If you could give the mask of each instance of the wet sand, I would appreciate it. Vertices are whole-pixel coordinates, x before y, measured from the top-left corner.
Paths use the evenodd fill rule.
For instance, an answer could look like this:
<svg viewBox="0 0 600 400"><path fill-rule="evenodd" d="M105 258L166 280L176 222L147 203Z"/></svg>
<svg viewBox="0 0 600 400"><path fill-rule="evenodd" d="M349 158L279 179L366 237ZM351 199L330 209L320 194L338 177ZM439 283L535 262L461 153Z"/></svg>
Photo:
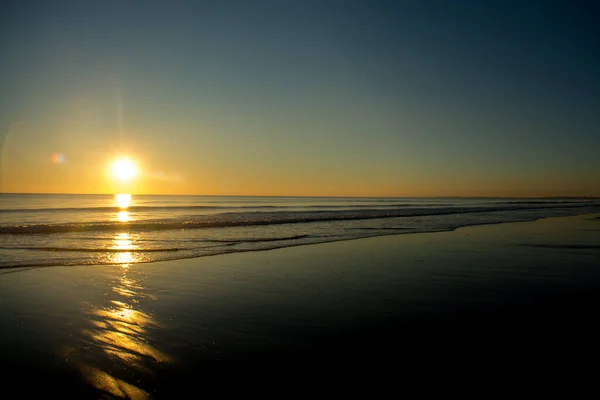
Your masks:
<svg viewBox="0 0 600 400"><path fill-rule="evenodd" d="M150 398L199 397L203 391L278 390L284 383L287 392L325 384L337 391L351 391L359 384L379 391L416 378L486 375L490 370L501 379L502 371L517 375L541 372L574 371L582 354L589 358L598 353L596 318L600 297L600 221L597 214L527 222L471 227L451 232L391 236L257 252L241 253L160 263L107 266L58 267L7 271L0 274L0 350L6 371L4 389L25 396L33 394L58 395L64 398Z"/></svg>

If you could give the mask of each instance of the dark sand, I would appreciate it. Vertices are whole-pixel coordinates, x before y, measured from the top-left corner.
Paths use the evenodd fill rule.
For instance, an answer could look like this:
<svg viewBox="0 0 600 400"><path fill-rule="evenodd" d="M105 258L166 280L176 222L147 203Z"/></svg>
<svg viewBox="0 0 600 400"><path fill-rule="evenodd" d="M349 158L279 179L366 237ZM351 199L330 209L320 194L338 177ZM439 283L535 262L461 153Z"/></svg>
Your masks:
<svg viewBox="0 0 600 400"><path fill-rule="evenodd" d="M568 373L591 371L581 359L592 359L599 354L598 306L600 301L600 221L593 214L533 222L463 228L454 232L400 235L250 253L242 253L178 261L124 266L66 267L5 271L0 276L0 350L3 358L3 392L65 398L198 398L212 390L254 393L274 392L289 395L308 388L321 390L322 383L339 393L366 387L371 391L397 389L418 381L436 386L438 379L451 377L457 383L485 378L505 387L516 380L541 376L546 382Z"/></svg>

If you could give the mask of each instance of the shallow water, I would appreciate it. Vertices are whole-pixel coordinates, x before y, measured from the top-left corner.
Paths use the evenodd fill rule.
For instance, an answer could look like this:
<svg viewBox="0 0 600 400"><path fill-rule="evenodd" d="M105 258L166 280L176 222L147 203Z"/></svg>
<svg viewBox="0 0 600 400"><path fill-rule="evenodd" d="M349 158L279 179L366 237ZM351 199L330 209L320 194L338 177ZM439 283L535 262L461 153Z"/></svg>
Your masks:
<svg viewBox="0 0 600 400"><path fill-rule="evenodd" d="M0 269L30 266L84 265L136 263L180 259L235 252L252 251L377 236L451 230L464 226L533 220L555 216L574 215L600 211L600 201L580 199L513 199L341 198L311 197L258 197L87 195L40 195L0 194Z"/></svg>

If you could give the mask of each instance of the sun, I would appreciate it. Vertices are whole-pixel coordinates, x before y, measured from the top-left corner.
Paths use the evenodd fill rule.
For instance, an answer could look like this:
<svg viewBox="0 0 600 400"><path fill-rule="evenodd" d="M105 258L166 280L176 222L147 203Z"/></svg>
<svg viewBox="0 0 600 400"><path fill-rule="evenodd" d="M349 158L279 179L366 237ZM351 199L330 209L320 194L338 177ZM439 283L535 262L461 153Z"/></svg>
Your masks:
<svg viewBox="0 0 600 400"><path fill-rule="evenodd" d="M114 177L122 181L128 181L132 179L137 173L135 164L131 161L127 159L122 159L115 162L112 167L112 173Z"/></svg>

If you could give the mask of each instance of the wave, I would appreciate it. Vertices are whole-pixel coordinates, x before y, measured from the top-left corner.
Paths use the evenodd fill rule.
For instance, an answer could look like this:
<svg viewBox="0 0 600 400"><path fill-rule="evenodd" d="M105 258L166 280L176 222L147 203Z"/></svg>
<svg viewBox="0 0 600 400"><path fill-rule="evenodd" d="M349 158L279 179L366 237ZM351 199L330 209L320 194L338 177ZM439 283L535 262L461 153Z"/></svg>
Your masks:
<svg viewBox="0 0 600 400"><path fill-rule="evenodd" d="M183 210L198 211L227 210L242 210L269 209L312 208L337 209L340 208L367 208L371 207L384 208L414 207L416 204L387 204L383 205L375 204L358 204L336 205L299 205L256 205L234 206L208 206L198 205L176 206L132 206L125 208L115 206L95 207L60 207L38 208L10 208L0 210L0 213L21 213L44 212L107 212L130 211L179 211ZM435 206L449 206L452 204L435 204ZM428 204L419 204L423 206Z"/></svg>
<svg viewBox="0 0 600 400"><path fill-rule="evenodd" d="M170 234L161 237L157 244L162 247L143 248L143 242L149 240L143 238L137 242L141 248L127 249L119 249L101 246L108 239L101 236L97 246L84 247L75 240L72 247L64 247L61 236L56 237L57 246L39 246L39 242L42 238L34 235L29 238L14 237L17 243L0 247L8 257L0 260L0 274L9 273L30 268L60 266L123 264L123 258L101 253L111 252L116 253L131 252L130 263L136 264L211 256L222 254L266 250L379 236L433 232L451 231L463 227L470 226L532 221L549 217L596 213L599 208L571 208L567 209L554 207L541 212L469 214L457 219L449 213L448 218L414 218L409 226L392 226L388 223L377 223L380 227L368 227L352 224L335 224L325 227L319 227L310 234L302 234L290 235L295 228L285 227L288 236L280 236L276 230L251 230L222 232L217 235L245 235L240 237L207 238L204 232L187 231L176 234L177 239ZM578 248L597 250L599 246L574 244ZM36 250L49 251L45 255L31 251L27 254L22 250ZM389 221L394 225L404 225L405 221ZM551 247L556 245L533 244L534 247ZM298 233L305 230L307 226L298 226ZM570 244L558 244L570 248L575 248ZM18 250L14 254L10 255L10 250ZM23 245L29 239L30 246ZM209 245L198 245L197 242L202 242ZM172 246L173 242L177 242L176 248Z"/></svg>
<svg viewBox="0 0 600 400"><path fill-rule="evenodd" d="M270 242L285 241L302 239L312 237L311 235L297 235L289 237L269 238L260 238L238 239L209 239L203 240L203 242L218 243L249 243Z"/></svg>
<svg viewBox="0 0 600 400"><path fill-rule="evenodd" d="M195 205L159 206L132 206L125 208L114 206L90 207L61 207L39 208L28 208L0 209L0 213L23 213L46 212L56 213L61 212L111 212L128 211L132 212L159 211L175 211L188 210L192 211L237 210L268 209L295 209L299 208L308 209L337 209L390 208L415 207L414 203L401 203L397 204L359 204L337 205L271 205L217 206ZM452 204L439 204L418 204L418 206L435 206L439 207L446 206L452 206Z"/></svg>
<svg viewBox="0 0 600 400"><path fill-rule="evenodd" d="M194 206L131 206L126 208L122 208L117 206L89 207L62 207L40 208L5 209L0 210L3 213L39 212L107 212L130 211L144 211L177 210L208 210L231 209L242 209L246 208L250 209L273 208L279 208L276 206L269 206L265 205L261 206L203 206L198 205Z"/></svg>
<svg viewBox="0 0 600 400"><path fill-rule="evenodd" d="M89 252L112 253L125 253L129 252L142 253L165 252L173 252L194 249L189 247L183 248L132 248L109 248L103 247L99 248L85 247L66 247L44 246L0 246L0 250L25 250L42 251L65 252ZM246 238L224 239L210 239L188 240L183 242L204 243L235 244L250 243L263 243L285 241L296 240L308 238L316 236L303 234L304 235L298 235L283 237Z"/></svg>
<svg viewBox="0 0 600 400"><path fill-rule="evenodd" d="M163 211L179 211L186 210L193 211L262 210L272 210L279 209L283 210L296 209L329 209L333 210L340 209L382 209L434 207L455 207L466 206L462 203L429 203L425 202L413 203L394 203L379 200L373 200L366 204L317 204L257 205L136 205L125 208L114 206L84 207L59 207L37 208L14 208L0 209L0 213L29 213L46 212L50 213L71 212L91 213L98 212L117 212L121 211L140 212ZM599 202L596 200L516 200L512 201L504 201L472 203L470 207L485 205L590 205Z"/></svg>
<svg viewBox="0 0 600 400"><path fill-rule="evenodd" d="M525 210L560 209L591 206L587 204L579 204L563 205L559 207L535 205L528 205L505 207L454 207L430 208L377 209L322 211L233 212L209 215L198 215L191 219L176 219L148 220L124 222L116 221L69 223L19 225L8 225L0 226L0 234L34 234L80 232L117 231L153 231L183 229L221 228L229 227L277 225L322 222L346 221L406 217L459 214L514 211Z"/></svg>
<svg viewBox="0 0 600 400"><path fill-rule="evenodd" d="M524 200L515 200L513 201L504 201L494 202L491 204L519 204L528 205L545 204L549 205L556 204L591 204L598 201L582 200Z"/></svg>
<svg viewBox="0 0 600 400"><path fill-rule="evenodd" d="M64 247L42 246L1 246L0 249L21 250L47 251L62 252L91 252L114 253L123 253L132 252L141 253L164 252L171 252L184 250L180 248L170 248L148 249L140 249L136 248L132 249L100 248L70 248Z"/></svg>

